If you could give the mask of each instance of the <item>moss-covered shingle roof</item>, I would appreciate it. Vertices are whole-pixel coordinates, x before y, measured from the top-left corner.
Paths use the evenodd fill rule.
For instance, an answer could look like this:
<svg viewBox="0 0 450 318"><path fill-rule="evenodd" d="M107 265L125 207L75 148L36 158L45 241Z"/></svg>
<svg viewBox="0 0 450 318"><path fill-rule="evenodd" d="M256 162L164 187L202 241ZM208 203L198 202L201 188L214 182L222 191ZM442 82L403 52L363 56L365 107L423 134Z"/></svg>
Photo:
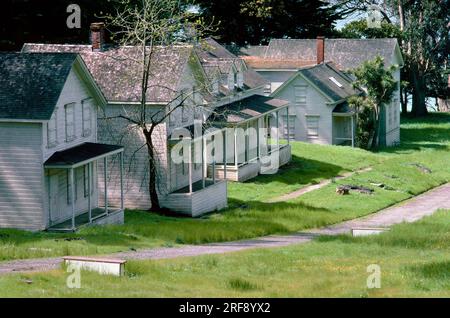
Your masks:
<svg viewBox="0 0 450 318"><path fill-rule="evenodd" d="M7 119L36 120L49 120L53 112L65 83L78 54L70 53L0 53L0 119Z"/></svg>

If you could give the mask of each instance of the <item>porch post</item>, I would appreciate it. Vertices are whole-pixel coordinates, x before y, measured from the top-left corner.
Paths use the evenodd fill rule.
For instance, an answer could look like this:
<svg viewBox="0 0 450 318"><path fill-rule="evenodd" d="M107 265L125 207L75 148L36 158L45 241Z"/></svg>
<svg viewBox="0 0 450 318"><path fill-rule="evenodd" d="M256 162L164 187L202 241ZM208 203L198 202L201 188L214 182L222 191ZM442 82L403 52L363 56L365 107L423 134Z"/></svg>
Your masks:
<svg viewBox="0 0 450 318"><path fill-rule="evenodd" d="M224 144L223 157L223 165L224 167L223 174L225 181L227 178L227 128L225 128L224 132L224 136L223 140Z"/></svg>
<svg viewBox="0 0 450 318"><path fill-rule="evenodd" d="M188 157L189 159L188 165L189 181L189 193L191 193L193 192L192 179L192 140L190 140L189 143L188 151L189 153Z"/></svg>
<svg viewBox="0 0 450 318"><path fill-rule="evenodd" d="M92 163L88 163L87 165L88 175L88 209L89 223L92 223L92 211L91 194L91 176L92 178L91 167Z"/></svg>
<svg viewBox="0 0 450 318"><path fill-rule="evenodd" d="M250 161L249 145L250 145L249 140L249 123L248 121L246 125L245 140L245 159L247 163Z"/></svg>
<svg viewBox="0 0 450 318"><path fill-rule="evenodd" d="M266 115L265 119L264 119L266 127L267 134L265 138L266 154L267 156L270 152L269 147L270 140L269 139L269 132L272 139L272 129L270 123L270 114L269 114L267 115Z"/></svg>
<svg viewBox="0 0 450 318"><path fill-rule="evenodd" d="M70 170L70 176L71 192L71 196L72 214L72 230L75 230L75 191L74 174L74 170L72 167Z"/></svg>
<svg viewBox="0 0 450 318"><path fill-rule="evenodd" d="M260 122L260 118L258 118L257 121L257 157L259 161L260 158L260 129L261 131Z"/></svg>
<svg viewBox="0 0 450 318"><path fill-rule="evenodd" d="M278 151L279 147L279 125L280 127L279 122L279 111L277 111L275 112L276 116L276 148Z"/></svg>
<svg viewBox="0 0 450 318"><path fill-rule="evenodd" d="M287 105L286 110L286 121L285 125L286 123L287 133L287 142L289 145L290 141L290 126L289 128L290 123L289 112L289 108Z"/></svg>
<svg viewBox="0 0 450 318"><path fill-rule="evenodd" d="M235 165L236 171L238 168L238 155L237 138L237 126L238 125L234 126L234 153L235 161Z"/></svg>
<svg viewBox="0 0 450 318"><path fill-rule="evenodd" d="M352 115L351 118L351 139L352 147L354 147L354 115Z"/></svg>
<svg viewBox="0 0 450 318"><path fill-rule="evenodd" d="M205 141L204 133L202 133L202 172L202 187L205 188L206 179L207 173L207 166L206 161L207 163L206 152L206 139Z"/></svg>
<svg viewBox="0 0 450 318"><path fill-rule="evenodd" d="M120 155L120 182L121 200L121 209L123 212L124 208L124 194L123 177L123 169L124 163L123 156L123 152L121 152Z"/></svg>
<svg viewBox="0 0 450 318"><path fill-rule="evenodd" d="M105 209L105 213L108 214L108 206L107 189L107 159L105 156L104 161L104 199Z"/></svg>

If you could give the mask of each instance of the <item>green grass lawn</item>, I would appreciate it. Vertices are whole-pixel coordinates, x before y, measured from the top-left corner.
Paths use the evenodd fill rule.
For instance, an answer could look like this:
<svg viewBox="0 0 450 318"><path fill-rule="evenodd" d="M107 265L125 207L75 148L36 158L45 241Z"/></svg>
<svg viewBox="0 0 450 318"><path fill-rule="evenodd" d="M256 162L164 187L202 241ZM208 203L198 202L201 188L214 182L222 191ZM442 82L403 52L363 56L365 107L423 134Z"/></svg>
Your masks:
<svg viewBox="0 0 450 318"><path fill-rule="evenodd" d="M297 142L292 143L293 161L276 174L260 176L248 182L229 184L229 208L219 213L215 213L196 219L168 217L146 212L126 211L126 224L122 226L110 226L85 228L74 234L31 233L13 230L0 230L0 260L54 256L100 254L139 248L235 240L277 233L285 233L330 224L368 214L411 197L450 180L450 170L448 164L450 157L450 114L434 114L420 120L403 119L402 124L402 146L384 149L375 153L347 147L314 145ZM369 166L373 167L372 171L357 174L346 180L339 180L337 184L348 183L373 187L376 192L372 195L353 193L347 196L335 195L335 183L288 202L264 203L269 199L298 189L308 184L316 183L323 179L330 178L346 171L356 170ZM421 164L431 169L432 173L424 173L414 164ZM384 189L374 187L370 183L383 183L388 186Z"/></svg>
<svg viewBox="0 0 450 318"><path fill-rule="evenodd" d="M441 211L412 224L400 224L393 227L391 231L375 236L354 238L347 235L332 237L320 237L310 243L283 248L254 250L223 255L215 255L169 260L147 261L132 261L127 263L125 277L102 276L91 272L81 272L81 289L70 289L65 286L68 275L63 269L44 273L7 275L0 277L0 297L450 297L450 211ZM380 265L381 274L381 289L369 289L366 284L368 276L367 267L372 264Z"/></svg>

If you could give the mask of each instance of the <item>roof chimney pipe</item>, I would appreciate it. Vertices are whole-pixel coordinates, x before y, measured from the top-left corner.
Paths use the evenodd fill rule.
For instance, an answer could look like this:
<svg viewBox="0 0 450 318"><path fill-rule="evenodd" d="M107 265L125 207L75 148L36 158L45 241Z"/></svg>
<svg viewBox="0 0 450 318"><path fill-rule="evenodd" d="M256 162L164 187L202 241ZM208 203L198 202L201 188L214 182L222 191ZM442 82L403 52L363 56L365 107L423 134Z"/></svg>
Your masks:
<svg viewBox="0 0 450 318"><path fill-rule="evenodd" d="M104 41L104 36L105 24L102 22L97 22L95 23L91 23L90 28L91 34L90 32L90 37L92 49L92 51L97 52L102 50L103 49Z"/></svg>
<svg viewBox="0 0 450 318"><path fill-rule="evenodd" d="M324 62L325 54L325 37L323 36L318 36L316 41L317 45L317 64L320 64Z"/></svg>

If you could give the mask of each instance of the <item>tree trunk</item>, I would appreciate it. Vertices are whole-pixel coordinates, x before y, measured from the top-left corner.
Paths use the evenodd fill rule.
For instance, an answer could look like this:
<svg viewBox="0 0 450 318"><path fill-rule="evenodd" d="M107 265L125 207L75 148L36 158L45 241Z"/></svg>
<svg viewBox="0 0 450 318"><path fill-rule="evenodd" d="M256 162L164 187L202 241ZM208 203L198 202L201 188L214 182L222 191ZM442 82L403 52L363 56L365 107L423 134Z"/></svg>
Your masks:
<svg viewBox="0 0 450 318"><path fill-rule="evenodd" d="M401 111L403 115L406 115L407 113L407 104L408 98L406 89L404 89L400 84L400 93Z"/></svg>
<svg viewBox="0 0 450 318"><path fill-rule="evenodd" d="M152 132L145 129L144 132L144 137L145 135L149 159L149 192L151 204L151 210L159 210L160 208L159 200L157 192L157 170L156 163L155 152L152 141Z"/></svg>
<svg viewBox="0 0 450 318"><path fill-rule="evenodd" d="M374 132L372 142L371 149L374 149L378 147L379 143L379 138L381 121L380 120L380 112L381 106L376 106L375 109L375 115Z"/></svg>
<svg viewBox="0 0 450 318"><path fill-rule="evenodd" d="M419 71L417 65L411 68L412 76L411 76L413 88L412 97L413 97L412 104L412 110L411 112L414 117L419 117L427 115L426 99L425 92L426 88L425 81L422 75Z"/></svg>

